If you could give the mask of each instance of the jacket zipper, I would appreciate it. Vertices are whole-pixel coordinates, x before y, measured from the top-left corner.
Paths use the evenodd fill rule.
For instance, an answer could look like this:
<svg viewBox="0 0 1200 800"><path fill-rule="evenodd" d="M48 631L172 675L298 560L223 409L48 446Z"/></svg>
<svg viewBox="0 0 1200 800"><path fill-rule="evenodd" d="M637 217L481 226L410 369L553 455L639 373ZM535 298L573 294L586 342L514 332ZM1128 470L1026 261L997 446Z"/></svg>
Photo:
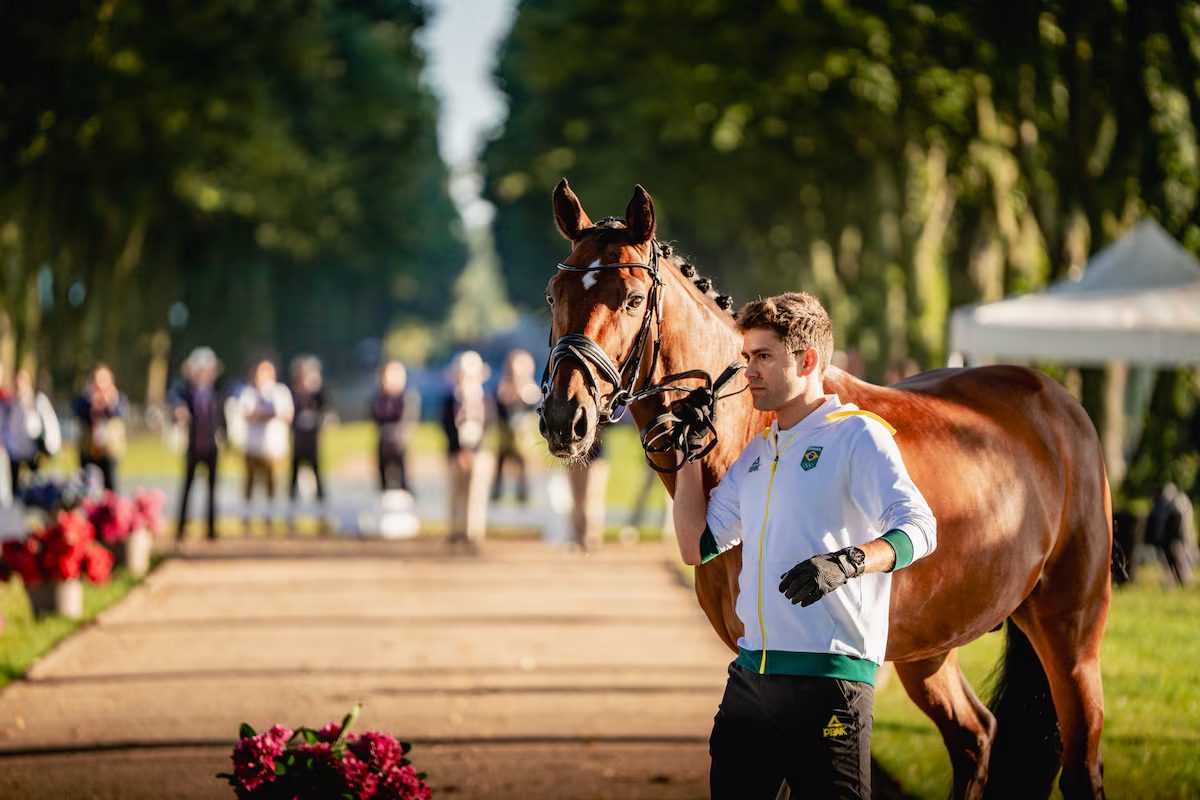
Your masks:
<svg viewBox="0 0 1200 800"><path fill-rule="evenodd" d="M759 667L759 674L765 674L767 655L767 639L764 620L762 599L763 593L764 549L773 483L779 461L783 451L790 445L796 434L791 436L780 450L778 442L778 433L776 433L774 443L775 454L772 462L764 513L764 518L760 535L758 587L758 617L760 625L762 644L762 654Z"/></svg>

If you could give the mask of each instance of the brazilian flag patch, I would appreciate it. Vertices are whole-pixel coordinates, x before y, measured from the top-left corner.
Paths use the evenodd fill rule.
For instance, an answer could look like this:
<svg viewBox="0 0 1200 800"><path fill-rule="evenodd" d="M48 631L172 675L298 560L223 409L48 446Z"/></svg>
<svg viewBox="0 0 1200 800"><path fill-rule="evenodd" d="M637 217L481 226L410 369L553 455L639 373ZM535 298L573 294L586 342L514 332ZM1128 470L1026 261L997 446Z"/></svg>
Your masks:
<svg viewBox="0 0 1200 800"><path fill-rule="evenodd" d="M817 465L823 447L814 446L807 449L803 456L801 465L803 469L807 471L812 469Z"/></svg>

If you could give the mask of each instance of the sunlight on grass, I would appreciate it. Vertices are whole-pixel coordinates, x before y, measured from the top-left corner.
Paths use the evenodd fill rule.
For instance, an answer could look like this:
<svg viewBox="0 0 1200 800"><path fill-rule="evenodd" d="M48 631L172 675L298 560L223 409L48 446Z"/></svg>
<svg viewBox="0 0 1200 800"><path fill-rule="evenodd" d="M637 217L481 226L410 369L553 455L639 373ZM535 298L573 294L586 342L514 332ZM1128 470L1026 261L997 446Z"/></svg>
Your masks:
<svg viewBox="0 0 1200 800"><path fill-rule="evenodd" d="M25 591L19 579L14 578L6 583L0 583L0 615L5 626L0 634L0 687L23 674L35 660L53 648L61 640L126 595L140 581L123 569L115 570L111 582L100 585L84 584L84 617L78 621L51 614L39 619L34 617Z"/></svg>

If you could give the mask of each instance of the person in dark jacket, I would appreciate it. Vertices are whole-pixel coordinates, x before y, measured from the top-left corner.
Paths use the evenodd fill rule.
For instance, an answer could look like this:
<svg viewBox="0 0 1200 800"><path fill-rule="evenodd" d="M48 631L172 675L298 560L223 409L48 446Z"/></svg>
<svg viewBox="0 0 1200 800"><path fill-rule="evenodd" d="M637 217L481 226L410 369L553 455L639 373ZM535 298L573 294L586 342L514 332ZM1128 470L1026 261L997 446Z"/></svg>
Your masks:
<svg viewBox="0 0 1200 800"><path fill-rule="evenodd" d="M207 477L207 537L211 540L216 538L216 488L219 456L218 437L226 429L222 398L215 384L221 365L214 352L209 347L197 347L183 364L184 382L172 391L169 398L177 424L187 427L187 444L184 481L178 515L177 540L182 540L185 536L189 496L198 466L203 466Z"/></svg>
<svg viewBox="0 0 1200 800"><path fill-rule="evenodd" d="M407 388L407 374L404 365L400 361L392 360L385 363L379 374L380 387L372 402L371 414L378 427L378 446L377 451L380 491L397 489L412 492L407 469L407 449L412 431L420 416L420 397L416 390Z"/></svg>
<svg viewBox="0 0 1200 800"><path fill-rule="evenodd" d="M292 434L293 438L290 492L290 499L294 504L298 495L298 481L300 468L306 465L313 475L318 502L323 503L325 499L324 487L321 476L319 456L319 441L321 429L329 406L323 385L322 364L314 355L294 358L291 367L294 414L292 421Z"/></svg>
<svg viewBox="0 0 1200 800"><path fill-rule="evenodd" d="M111 368L103 362L99 362L91 368L84 391L72 402L71 409L80 422L80 437L79 448L81 468L95 467L103 477L103 488L116 492L116 466L126 449L125 420L127 413L127 401L117 388Z"/></svg>

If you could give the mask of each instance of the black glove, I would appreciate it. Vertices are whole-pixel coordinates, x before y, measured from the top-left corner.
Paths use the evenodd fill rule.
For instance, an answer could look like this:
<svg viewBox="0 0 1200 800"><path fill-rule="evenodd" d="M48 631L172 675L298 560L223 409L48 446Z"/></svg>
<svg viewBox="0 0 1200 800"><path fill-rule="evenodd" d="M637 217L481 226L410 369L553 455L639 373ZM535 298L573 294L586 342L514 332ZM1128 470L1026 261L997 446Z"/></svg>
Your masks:
<svg viewBox="0 0 1200 800"><path fill-rule="evenodd" d="M842 586L850 579L862 575L865 567L865 552L857 547L849 547L834 553L815 556L797 565L783 575L778 589L794 604L799 603L804 607L811 605Z"/></svg>
<svg viewBox="0 0 1200 800"><path fill-rule="evenodd" d="M708 436L708 429L715 421L715 403L711 391L707 388L702 387L690 391L687 395L671 404L669 411L679 420L674 424L685 429L683 439L691 452L702 449Z"/></svg>

